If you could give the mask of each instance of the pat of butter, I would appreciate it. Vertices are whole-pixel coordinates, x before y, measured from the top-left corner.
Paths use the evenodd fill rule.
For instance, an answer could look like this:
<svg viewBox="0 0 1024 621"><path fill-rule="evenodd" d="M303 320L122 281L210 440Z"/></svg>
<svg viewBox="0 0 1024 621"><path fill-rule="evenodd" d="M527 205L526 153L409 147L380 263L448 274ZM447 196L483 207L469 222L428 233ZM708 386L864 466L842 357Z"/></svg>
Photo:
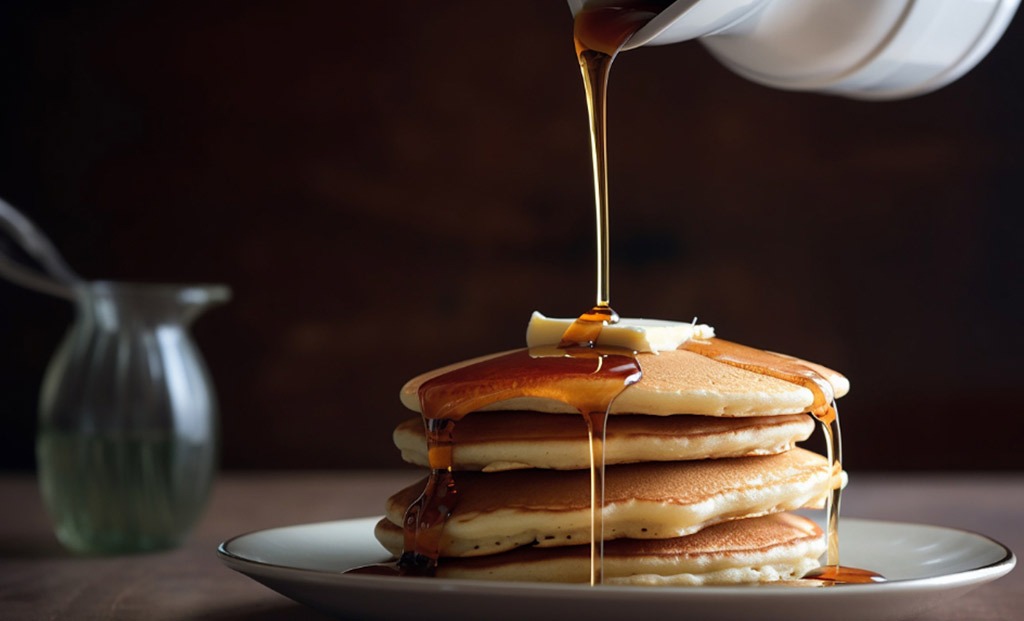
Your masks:
<svg viewBox="0 0 1024 621"><path fill-rule="evenodd" d="M714 337L714 329L706 324L686 323L662 320L635 318L621 318L617 323L605 325L598 339L599 345L629 349L638 352L655 352L676 349L686 341L692 339L706 339ZM562 335L576 319L550 318L536 311L532 314L527 331L527 347L534 347L556 345L560 342Z"/></svg>

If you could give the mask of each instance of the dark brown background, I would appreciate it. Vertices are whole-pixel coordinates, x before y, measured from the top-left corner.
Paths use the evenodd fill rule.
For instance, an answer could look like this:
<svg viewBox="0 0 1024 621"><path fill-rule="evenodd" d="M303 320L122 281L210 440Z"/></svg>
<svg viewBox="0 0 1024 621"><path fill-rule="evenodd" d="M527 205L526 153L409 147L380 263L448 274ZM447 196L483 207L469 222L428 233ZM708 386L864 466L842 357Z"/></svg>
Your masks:
<svg viewBox="0 0 1024 621"><path fill-rule="evenodd" d="M392 466L400 463L389 441L390 428L405 416L395 396L405 378L440 364L520 344L530 310L573 316L592 302L592 204L585 108L570 39L570 15L563 2L152 2L6 2L0 12L0 193L45 227L74 267L89 278L228 282L236 299L202 319L194 329L222 396L223 464L231 468ZM622 314L708 321L726 338L809 357L847 372L855 389L842 403L848 468L1022 468L1020 387L1024 44L1019 17L989 59L958 83L928 97L883 104L773 91L732 76L695 43L641 50L620 57L613 75L610 116L613 217L613 303ZM67 304L0 283L0 468L31 468L36 394L43 369L72 314Z"/></svg>

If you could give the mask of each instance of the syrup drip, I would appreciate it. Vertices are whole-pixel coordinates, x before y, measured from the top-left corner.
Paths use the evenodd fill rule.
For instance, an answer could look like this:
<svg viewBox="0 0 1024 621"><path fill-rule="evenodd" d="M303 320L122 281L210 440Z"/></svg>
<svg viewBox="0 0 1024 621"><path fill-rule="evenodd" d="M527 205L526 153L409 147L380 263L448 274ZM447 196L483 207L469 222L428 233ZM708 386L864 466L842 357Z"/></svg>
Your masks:
<svg viewBox="0 0 1024 621"><path fill-rule="evenodd" d="M689 340L679 348L726 364L802 386L811 391L813 398L810 412L820 423L826 439L827 454L833 477L839 476L842 469L842 446L838 410L835 402L834 389L828 379L810 367L793 358L714 338L707 340ZM826 504L827 546L826 564L819 572L807 578L821 580L827 584L876 582L885 581L882 576L868 570L846 567L840 565L839 550L839 525L841 486L831 487Z"/></svg>
<svg viewBox="0 0 1024 621"><path fill-rule="evenodd" d="M603 583L604 537L604 517L606 468L605 459L605 446L608 411L592 412L584 413L584 420L587 426L590 452L590 532L590 582L591 586Z"/></svg>
<svg viewBox="0 0 1024 621"><path fill-rule="evenodd" d="M605 450L606 430L611 400L603 408L586 411L581 410L588 430L590 478L590 529L591 533L590 542L590 585L603 583L604 535L604 517L603 513L605 492ZM606 303L601 303L582 314L570 325L561 338L558 349L573 351L594 350L604 326L619 321L619 315ZM626 386L640 380L641 374L635 352L627 352L637 366L637 375Z"/></svg>
<svg viewBox="0 0 1024 621"><path fill-rule="evenodd" d="M458 500L458 494L452 470L453 443L452 438L455 422L450 419L427 418L424 414L428 451L428 459L431 470L425 489L419 499L408 508L404 517L404 533L403 554L399 561L399 565L407 575L431 575L435 568L440 549L444 526Z"/></svg>

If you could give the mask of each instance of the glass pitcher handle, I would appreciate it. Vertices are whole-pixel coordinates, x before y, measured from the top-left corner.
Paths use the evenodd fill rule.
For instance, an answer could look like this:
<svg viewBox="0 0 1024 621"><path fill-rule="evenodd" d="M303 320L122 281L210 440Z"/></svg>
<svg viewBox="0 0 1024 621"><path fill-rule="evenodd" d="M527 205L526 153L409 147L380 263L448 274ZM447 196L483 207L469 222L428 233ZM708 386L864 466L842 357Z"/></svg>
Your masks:
<svg viewBox="0 0 1024 621"><path fill-rule="evenodd" d="M74 297L73 287L82 281L65 262L52 243L35 224L8 203L0 199L0 230L5 231L24 251L27 255L39 263L47 272L43 273L18 263L5 252L3 246L0 246L0 275L17 284L47 294L70 299Z"/></svg>

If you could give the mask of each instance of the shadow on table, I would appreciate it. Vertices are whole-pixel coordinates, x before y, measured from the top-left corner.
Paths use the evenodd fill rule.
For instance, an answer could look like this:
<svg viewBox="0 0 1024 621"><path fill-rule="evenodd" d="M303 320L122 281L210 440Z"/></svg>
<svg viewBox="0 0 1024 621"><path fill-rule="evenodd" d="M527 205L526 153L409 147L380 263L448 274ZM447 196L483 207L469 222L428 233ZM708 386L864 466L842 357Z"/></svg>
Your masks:
<svg viewBox="0 0 1024 621"><path fill-rule="evenodd" d="M276 602L271 604L265 604L252 606L232 607L221 609L207 610L195 616L188 617L188 621L327 621L332 618L317 611L293 602Z"/></svg>

